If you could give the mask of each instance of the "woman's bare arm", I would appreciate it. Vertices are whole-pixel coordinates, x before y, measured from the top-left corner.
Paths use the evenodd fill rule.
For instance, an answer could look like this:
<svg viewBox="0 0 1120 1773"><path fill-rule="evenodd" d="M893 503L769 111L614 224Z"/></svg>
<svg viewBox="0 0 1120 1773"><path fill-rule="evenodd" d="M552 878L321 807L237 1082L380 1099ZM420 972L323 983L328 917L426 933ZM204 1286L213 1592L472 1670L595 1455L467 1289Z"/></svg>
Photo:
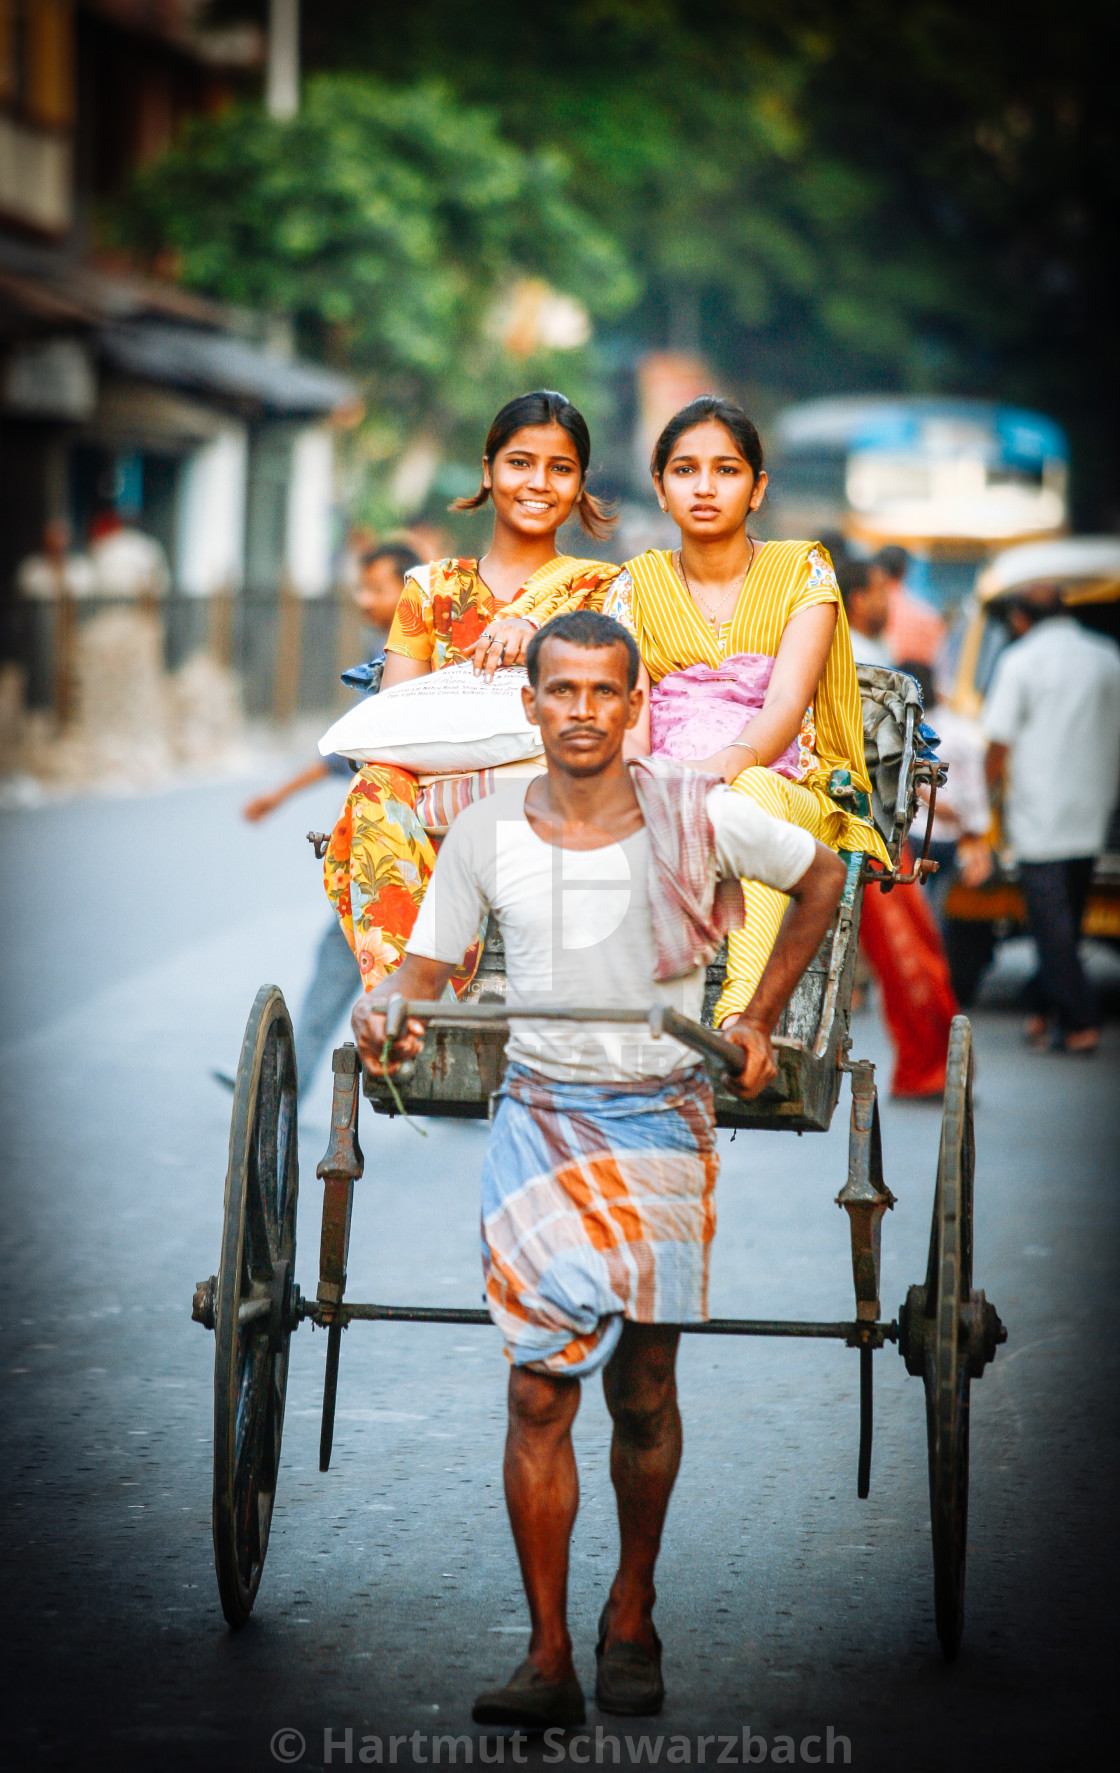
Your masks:
<svg viewBox="0 0 1120 1773"><path fill-rule="evenodd" d="M415 659L401 653L386 650L385 663L380 688L385 690L403 682L423 676L431 673L431 660Z"/></svg>

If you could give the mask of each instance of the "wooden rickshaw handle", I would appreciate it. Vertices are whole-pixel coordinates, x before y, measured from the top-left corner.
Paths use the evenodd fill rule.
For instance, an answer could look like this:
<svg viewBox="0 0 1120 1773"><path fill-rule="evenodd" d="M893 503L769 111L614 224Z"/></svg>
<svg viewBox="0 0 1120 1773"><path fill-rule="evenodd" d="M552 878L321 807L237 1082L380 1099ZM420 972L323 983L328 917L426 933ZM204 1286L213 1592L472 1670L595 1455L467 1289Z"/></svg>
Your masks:
<svg viewBox="0 0 1120 1773"><path fill-rule="evenodd" d="M503 1026L513 1018L522 1019L646 1025L654 1039L667 1034L694 1049L718 1060L727 1070L739 1076L745 1067L747 1057L742 1047L668 1006L655 1005L647 1009L633 1009L522 1004L512 1008L504 1004L407 1000L397 992L391 996L386 1007L386 1040L393 1045L411 1017L444 1025L490 1023ZM789 1044L774 1038L772 1045Z"/></svg>

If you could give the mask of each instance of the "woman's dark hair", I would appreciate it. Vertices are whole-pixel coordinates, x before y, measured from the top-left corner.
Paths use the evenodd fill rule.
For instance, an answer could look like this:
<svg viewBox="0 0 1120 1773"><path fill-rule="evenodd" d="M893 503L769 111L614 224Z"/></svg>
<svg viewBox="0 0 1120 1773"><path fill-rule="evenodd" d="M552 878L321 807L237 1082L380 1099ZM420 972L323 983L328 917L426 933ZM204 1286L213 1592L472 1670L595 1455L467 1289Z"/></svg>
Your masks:
<svg viewBox="0 0 1120 1773"><path fill-rule="evenodd" d="M491 467L496 456L519 429L556 423L565 431L575 448L584 482L588 471L591 447L588 426L581 412L560 392L553 390L537 390L512 399L497 414L491 425L484 448L484 458ZM592 538L601 539L610 533L617 519L607 506L588 491L584 483L576 509L581 526ZM483 484L473 496L456 499L449 508L456 510L477 510L490 499L490 490Z"/></svg>
<svg viewBox="0 0 1120 1773"><path fill-rule="evenodd" d="M755 425L740 406L732 400L712 394L706 394L696 398L674 415L663 429L655 444L651 460L651 472L657 480L662 477L675 445L682 435L699 424L713 420L723 425L750 466L756 480L763 473L764 462L762 444Z"/></svg>

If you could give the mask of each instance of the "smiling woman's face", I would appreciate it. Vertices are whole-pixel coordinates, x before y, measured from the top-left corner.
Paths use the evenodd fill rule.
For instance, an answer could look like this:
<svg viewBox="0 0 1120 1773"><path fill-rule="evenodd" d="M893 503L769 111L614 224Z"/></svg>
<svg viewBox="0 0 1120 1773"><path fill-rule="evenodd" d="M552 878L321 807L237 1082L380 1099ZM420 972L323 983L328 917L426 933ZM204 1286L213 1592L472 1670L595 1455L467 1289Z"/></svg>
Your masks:
<svg viewBox="0 0 1120 1773"><path fill-rule="evenodd" d="M528 539L552 535L569 517L579 498L583 480L577 449L565 430L556 422L545 425L524 427L514 433L490 464L484 465L484 483L489 486L497 515L504 524Z"/></svg>
<svg viewBox="0 0 1120 1773"><path fill-rule="evenodd" d="M768 479L764 472L756 476L726 427L713 418L686 430L674 445L661 478L654 480L662 506L677 524L684 536L694 539L723 539L743 527L750 513L760 506Z"/></svg>

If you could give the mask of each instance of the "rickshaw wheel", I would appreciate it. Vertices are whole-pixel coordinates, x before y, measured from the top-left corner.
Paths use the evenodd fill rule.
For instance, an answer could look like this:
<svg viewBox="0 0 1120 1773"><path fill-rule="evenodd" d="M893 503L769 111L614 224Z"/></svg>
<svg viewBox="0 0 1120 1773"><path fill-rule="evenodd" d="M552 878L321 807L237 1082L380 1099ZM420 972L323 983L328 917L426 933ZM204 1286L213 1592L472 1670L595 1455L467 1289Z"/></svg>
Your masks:
<svg viewBox="0 0 1120 1773"><path fill-rule="evenodd" d="M973 1064L971 1026L966 1016L956 1016L951 1027L935 1199L925 1291L924 1369L937 1632L946 1660L956 1659L963 1629L969 1475L970 1358L964 1309L970 1306L972 1283L974 1149L973 1108Z"/></svg>
<svg viewBox="0 0 1120 1773"><path fill-rule="evenodd" d="M258 993L247 1024L237 1071L231 1126L221 1258L215 1305L216 1354L215 1359L213 1529L216 1569L223 1613L232 1628L245 1624L254 1603L267 1549L280 1455L291 1331L297 1320L293 1296L298 1188L296 1069L291 1021L280 988L265 985Z"/></svg>

